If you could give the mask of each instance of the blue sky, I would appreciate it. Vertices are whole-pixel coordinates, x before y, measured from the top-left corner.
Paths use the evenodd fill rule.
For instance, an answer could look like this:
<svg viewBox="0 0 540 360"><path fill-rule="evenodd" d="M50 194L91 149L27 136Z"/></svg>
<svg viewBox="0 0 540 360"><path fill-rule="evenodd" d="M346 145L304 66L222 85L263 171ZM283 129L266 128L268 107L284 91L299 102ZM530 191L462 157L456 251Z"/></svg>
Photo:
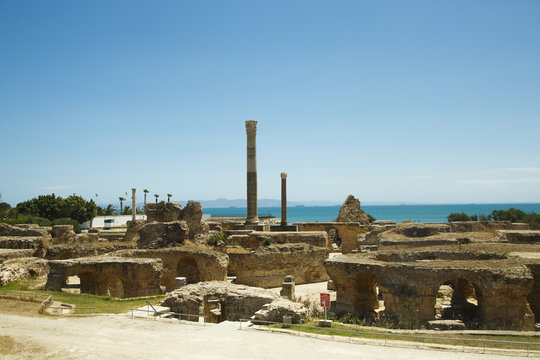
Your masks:
<svg viewBox="0 0 540 360"><path fill-rule="evenodd" d="M74 193L90 198L99 193L98 202L113 202L133 187L179 199L245 198L245 120L257 119L259 198L280 198L280 172L288 172L288 196L291 201L310 200L343 201L350 192L365 202L476 203L540 202L540 1L297 1L28 1L0 0L0 194L12 205L35 196L52 192L64 196Z"/></svg>

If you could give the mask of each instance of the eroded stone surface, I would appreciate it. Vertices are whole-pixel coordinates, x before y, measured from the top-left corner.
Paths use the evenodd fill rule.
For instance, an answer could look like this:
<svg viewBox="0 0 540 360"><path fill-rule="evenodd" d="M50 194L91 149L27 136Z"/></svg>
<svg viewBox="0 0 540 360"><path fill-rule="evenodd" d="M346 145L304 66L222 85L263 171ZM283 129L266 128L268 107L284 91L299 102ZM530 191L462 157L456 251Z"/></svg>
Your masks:
<svg viewBox="0 0 540 360"><path fill-rule="evenodd" d="M248 249L256 249L261 246L266 246L272 244L303 243L319 247L325 247L331 249L331 245L328 240L328 236L326 232L322 231L288 232L263 232L255 231L245 235L230 235L226 240L227 245L236 245Z"/></svg>
<svg viewBox="0 0 540 360"><path fill-rule="evenodd" d="M335 221L338 222L357 222L365 225L369 224L369 218L367 214L361 209L361 205L359 199L355 198L353 195L349 195L341 207L338 216Z"/></svg>
<svg viewBox="0 0 540 360"><path fill-rule="evenodd" d="M54 225L53 228L53 232L54 236L53 241L54 244L64 244L73 242L73 238L74 239L76 234L73 230L73 225Z"/></svg>
<svg viewBox="0 0 540 360"><path fill-rule="evenodd" d="M46 289L59 292L66 284L67 277L77 275L80 279L80 292L121 298L137 297L161 294L160 281L163 267L160 259L148 259L99 256L93 257L65 260L55 260L49 261L50 270L47 278Z"/></svg>
<svg viewBox="0 0 540 360"><path fill-rule="evenodd" d="M49 260L60 260L73 258L88 257L96 256L124 249L132 249L136 247L135 244L129 243L119 243L100 242L96 243L68 244L53 245L47 248L43 257Z"/></svg>
<svg viewBox="0 0 540 360"><path fill-rule="evenodd" d="M203 210L200 202L192 201L188 201L185 207L182 211L181 218L183 220L187 223L189 230L189 237L193 238L197 235L203 233L208 233L209 227L207 223L202 220Z"/></svg>
<svg viewBox="0 0 540 360"><path fill-rule="evenodd" d="M45 260L33 257L29 257L25 258L18 258L4 261L0 266L0 286L10 282L23 279L33 279L46 274L49 269L47 260Z"/></svg>
<svg viewBox="0 0 540 360"><path fill-rule="evenodd" d="M497 230L529 230L529 225L525 223L512 223L509 221L458 221L450 223L450 227L452 232L480 232L482 231L489 232Z"/></svg>
<svg viewBox="0 0 540 360"><path fill-rule="evenodd" d="M328 235L330 245L334 244L338 247L341 247L343 253L350 253L357 248L357 240L359 235L367 233L370 229L370 225L363 225L357 222L350 222L346 223L340 222L306 222L304 223L295 223L298 227L298 231L325 231Z"/></svg>
<svg viewBox="0 0 540 360"><path fill-rule="evenodd" d="M529 244L540 243L540 231L536 230L537 231L531 230L497 230L496 232L500 239L511 243L521 244Z"/></svg>
<svg viewBox="0 0 540 360"><path fill-rule="evenodd" d="M366 254L353 254L337 256L324 262L337 290L337 298L335 310L339 313L350 312L368 316L375 316L379 303L376 289L378 288L384 301L385 313L404 318L412 312L416 313L420 321L435 320L435 307L437 292L440 286L450 281L458 282L462 279L473 285L478 299L476 315L482 326L493 329L533 330L534 318L533 311L526 300L533 287L534 274L524 265L524 261L534 261L487 254L482 254L471 260L471 254L459 252L448 253L443 251L437 254L427 251L418 255L377 252ZM538 300L534 296L528 299L534 303Z"/></svg>
<svg viewBox="0 0 540 360"><path fill-rule="evenodd" d="M186 221L173 221L171 222L152 222L144 224L139 231L139 238L137 242L137 248L154 249L183 244L188 237L189 231Z"/></svg>
<svg viewBox="0 0 540 360"><path fill-rule="evenodd" d="M283 314L291 314L298 320L307 313L305 309L301 304L292 303L288 300L278 297L267 290L259 288L222 282L212 281L188 285L172 292L161 302L161 306L167 306L174 312L185 314L207 315L212 322L231 321L237 321L241 319L249 319L265 305L267 313L259 315L266 321L282 321Z"/></svg>
<svg viewBox="0 0 540 360"><path fill-rule="evenodd" d="M120 251L110 255L115 256L142 258L156 258L161 259L163 266L161 285L166 287L167 292L176 289L175 277L185 277L188 284L196 283L201 281L226 280L229 261L229 257L224 253L213 250L210 246L198 245L188 245L168 248L147 250L145 249Z"/></svg>
<svg viewBox="0 0 540 360"><path fill-rule="evenodd" d="M140 237L139 232L145 223L145 221L143 220L132 220L127 222L127 229L124 237L124 241L127 242L134 242L136 243L138 241Z"/></svg>
<svg viewBox="0 0 540 360"><path fill-rule="evenodd" d="M178 203L162 201L158 203L147 203L145 208L147 217L147 222L169 222L176 221L181 219L182 208Z"/></svg>
<svg viewBox="0 0 540 360"><path fill-rule="evenodd" d="M235 283L261 287L276 287L281 286L284 277L288 275L294 275L296 284L301 284L309 282L318 282L328 280L328 276L325 270L323 263L328 256L328 251L326 248L318 247L306 244L277 244L266 247L261 247L254 251L246 252L235 252L229 253L231 265L231 269L237 277Z"/></svg>

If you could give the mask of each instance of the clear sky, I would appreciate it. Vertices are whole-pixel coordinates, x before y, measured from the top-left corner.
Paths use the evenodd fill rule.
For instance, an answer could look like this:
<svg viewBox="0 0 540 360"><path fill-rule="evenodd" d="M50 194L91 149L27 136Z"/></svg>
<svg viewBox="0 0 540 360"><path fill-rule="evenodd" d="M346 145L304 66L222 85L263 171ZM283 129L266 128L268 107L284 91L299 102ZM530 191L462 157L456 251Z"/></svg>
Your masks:
<svg viewBox="0 0 540 360"><path fill-rule="evenodd" d="M246 141L244 120L257 120L259 198L280 198L280 172L288 172L288 200L327 200L342 202L350 192L363 201L441 203L540 202L540 0L434 1L318 1L314 0L234 1L32 1L0 0L0 194L12 205L40 194L54 193L64 196L75 193L91 199L98 193L98 203L115 202L133 187L179 199L246 198Z"/></svg>

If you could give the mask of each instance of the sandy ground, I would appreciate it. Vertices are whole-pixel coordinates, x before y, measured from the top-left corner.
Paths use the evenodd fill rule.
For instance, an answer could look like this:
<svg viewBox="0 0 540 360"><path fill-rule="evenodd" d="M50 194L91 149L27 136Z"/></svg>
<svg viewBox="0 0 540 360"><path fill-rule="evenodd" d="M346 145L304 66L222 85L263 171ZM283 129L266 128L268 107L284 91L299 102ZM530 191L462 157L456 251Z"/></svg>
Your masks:
<svg viewBox="0 0 540 360"><path fill-rule="evenodd" d="M371 360L386 359L432 359L437 356L437 360L472 359L488 359L493 360L510 359L506 356L426 350L344 343L284 334L269 333L265 331L239 330L238 323L226 322L218 325L210 324L206 326L181 323L170 320L146 320L132 319L125 315L115 315L91 317L57 318L51 317L29 317L0 314L0 359L26 359L30 358L51 359L246 359L349 359L366 358ZM520 359L513 355L511 359Z"/></svg>

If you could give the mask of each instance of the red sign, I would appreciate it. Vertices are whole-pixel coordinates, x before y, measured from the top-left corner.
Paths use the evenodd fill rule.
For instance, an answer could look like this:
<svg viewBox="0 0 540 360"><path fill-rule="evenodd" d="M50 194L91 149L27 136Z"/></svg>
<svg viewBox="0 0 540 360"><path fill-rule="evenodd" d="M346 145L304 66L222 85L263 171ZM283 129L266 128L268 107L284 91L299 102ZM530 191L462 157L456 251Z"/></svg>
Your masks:
<svg viewBox="0 0 540 360"><path fill-rule="evenodd" d="M320 293L320 302L321 306L329 309L330 307L330 294L328 293Z"/></svg>

